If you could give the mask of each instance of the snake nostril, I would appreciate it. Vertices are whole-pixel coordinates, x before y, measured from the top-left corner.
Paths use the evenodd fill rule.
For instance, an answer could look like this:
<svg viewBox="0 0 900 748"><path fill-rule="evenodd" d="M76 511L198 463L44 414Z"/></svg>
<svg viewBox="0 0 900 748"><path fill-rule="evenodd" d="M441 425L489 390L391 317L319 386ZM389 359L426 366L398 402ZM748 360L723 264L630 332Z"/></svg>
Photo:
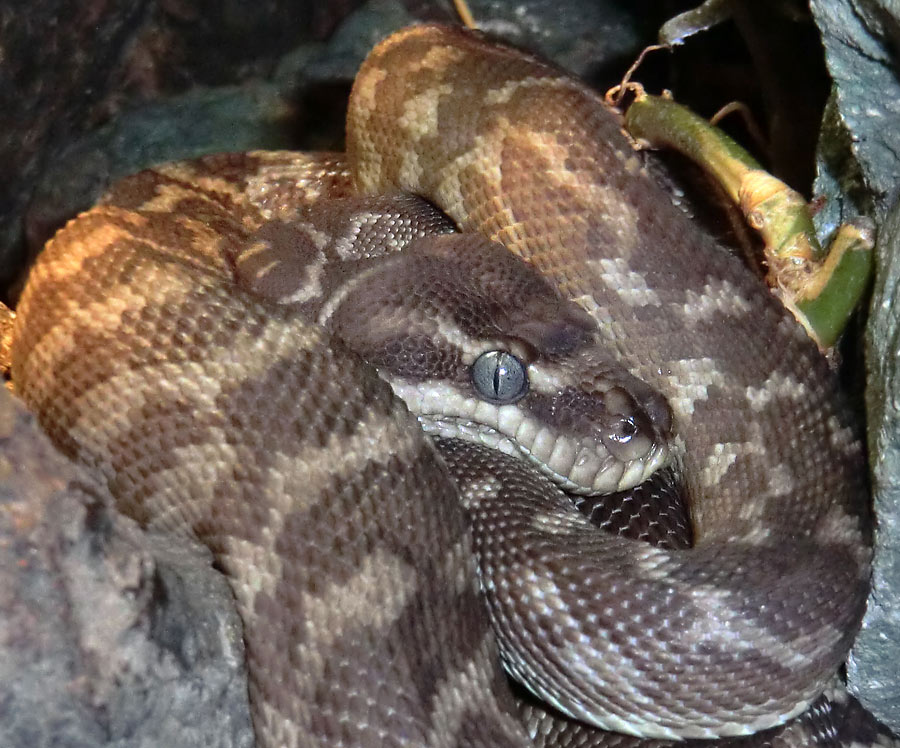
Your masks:
<svg viewBox="0 0 900 748"><path fill-rule="evenodd" d="M665 418L665 412L652 412L650 406L659 411L660 405L647 398L647 404L638 402L628 390L619 386L614 386L604 393L604 406L606 413L599 426L600 438L604 445L615 458L622 461L638 460L646 456L652 450L656 429L662 428L655 418ZM662 398L661 405L667 408L667 403Z"/></svg>
<svg viewBox="0 0 900 748"><path fill-rule="evenodd" d="M630 415L644 420L647 433L661 439L671 437L674 426L674 415L667 398L650 386L640 380L635 380L626 387L619 385L612 387L605 395L605 405L607 412L617 415Z"/></svg>
<svg viewBox="0 0 900 748"><path fill-rule="evenodd" d="M614 416L605 424L600 434L600 438L604 445L615 458L622 461L629 461L641 459L649 453L653 445L653 440L648 434L652 432L642 425L639 420L631 416Z"/></svg>
<svg viewBox="0 0 900 748"><path fill-rule="evenodd" d="M623 417L614 424L610 432L612 438L621 443L627 443L638 432L638 428L633 418L627 417Z"/></svg>

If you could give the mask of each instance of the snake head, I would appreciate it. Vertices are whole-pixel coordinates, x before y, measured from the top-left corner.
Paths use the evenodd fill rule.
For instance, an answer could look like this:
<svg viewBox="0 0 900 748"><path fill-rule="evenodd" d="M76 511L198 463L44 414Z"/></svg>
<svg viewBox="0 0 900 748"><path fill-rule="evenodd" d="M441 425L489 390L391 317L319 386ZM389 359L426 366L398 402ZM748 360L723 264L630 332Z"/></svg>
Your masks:
<svg viewBox="0 0 900 748"><path fill-rule="evenodd" d="M668 461L673 416L664 397L632 375L608 353L598 337L594 320L574 303L567 301L534 269L497 244L469 235L432 236L366 270L342 299L329 320L333 333L379 370L430 434L487 444L509 454L528 458L567 492L590 495L625 490L639 484Z"/></svg>

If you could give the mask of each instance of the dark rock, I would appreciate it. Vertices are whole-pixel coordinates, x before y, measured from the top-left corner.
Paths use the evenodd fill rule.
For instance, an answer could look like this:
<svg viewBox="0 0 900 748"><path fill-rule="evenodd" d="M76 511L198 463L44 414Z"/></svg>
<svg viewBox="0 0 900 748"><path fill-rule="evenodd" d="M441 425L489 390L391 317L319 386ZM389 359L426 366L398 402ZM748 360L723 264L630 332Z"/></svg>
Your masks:
<svg viewBox="0 0 900 748"><path fill-rule="evenodd" d="M898 341L900 337L900 318L896 304L897 289L900 284L900 202L893 207L881 228L877 249L878 267L866 339L866 354L868 373L867 401L870 463L875 504L878 520L873 584L863 628L857 639L848 667L851 688L872 712L896 732L900 732L900 589L900 373L898 369Z"/></svg>
<svg viewBox="0 0 900 748"><path fill-rule="evenodd" d="M832 98L820 153L820 184L817 192L830 197L819 219L826 234L841 221L863 212L881 222L891 204L900 178L900 86L896 72L896 51L900 36L900 13L894 3L871 0L813 0L811 8L822 35L827 65L833 80ZM828 189L829 183L838 189Z"/></svg>
<svg viewBox="0 0 900 748"><path fill-rule="evenodd" d="M900 464L900 385L897 342L900 335L900 310L896 303L900 272L900 208L895 201L900 178L900 85L896 73L896 51L900 35L900 11L895 3L877 0L813 0L811 8L822 33L828 67L833 79L833 92L820 144L818 193L827 197L824 209L817 219L825 236L841 222L860 214L870 215L880 225L876 251L876 276L866 336L866 398L868 438L874 502L878 522L872 592L863 626L848 664L849 687L872 713L896 732L900 730Z"/></svg>

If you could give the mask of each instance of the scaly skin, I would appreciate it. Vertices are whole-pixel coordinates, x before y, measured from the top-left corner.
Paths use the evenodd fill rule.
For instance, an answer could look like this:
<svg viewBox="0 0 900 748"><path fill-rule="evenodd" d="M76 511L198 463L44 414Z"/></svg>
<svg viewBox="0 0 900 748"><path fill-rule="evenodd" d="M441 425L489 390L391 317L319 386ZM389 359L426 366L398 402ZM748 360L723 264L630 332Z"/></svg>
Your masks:
<svg viewBox="0 0 900 748"><path fill-rule="evenodd" d="M348 172L338 160L285 154L246 154L162 167L125 181L98 207L75 220L48 245L21 299L13 357L15 385L58 445L109 485L121 507L146 524L190 535L210 546L232 583L247 635L254 722L261 745L524 745L528 741L497 670L493 640L479 604L467 532L446 469L452 471L475 518L478 550L491 618L508 668L554 705L593 724L660 738L740 735L777 725L806 708L830 682L856 631L867 591L870 542L861 456L827 366L802 331L747 273L694 229L641 171L615 121L594 94L531 58L459 31L424 26L397 34L375 50L358 77L349 116L348 147L353 180L360 191L403 189L428 196L464 229L479 231L524 257L594 316L601 347L666 396L674 410L679 464L692 499L696 548L680 552L598 535L528 463L456 441L444 444L446 463L439 462L412 419L370 367L293 309L265 304L233 283L231 264L268 220L290 220L310 197L350 192ZM509 515L510 506L534 493L551 502L540 514Z"/></svg>

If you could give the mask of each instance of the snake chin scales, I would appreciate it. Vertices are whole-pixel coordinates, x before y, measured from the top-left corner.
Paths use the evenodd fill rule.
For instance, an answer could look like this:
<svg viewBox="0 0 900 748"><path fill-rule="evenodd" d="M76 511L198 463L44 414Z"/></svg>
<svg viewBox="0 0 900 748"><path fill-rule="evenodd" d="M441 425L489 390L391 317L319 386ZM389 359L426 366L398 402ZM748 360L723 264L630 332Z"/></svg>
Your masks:
<svg viewBox="0 0 900 748"><path fill-rule="evenodd" d="M816 347L752 272L695 227L642 168L614 113L594 91L548 63L477 34L425 24L397 32L376 47L358 72L347 111L347 154L234 153L163 165L124 179L50 241L35 264L18 304L12 351L12 383L59 449L85 467L120 510L142 523L208 546L231 586L245 634L251 716L259 748L365 746L584 747L638 748L646 738L711 739L717 748L898 745L836 681L861 620L869 588L872 530L863 451L834 374Z"/></svg>

